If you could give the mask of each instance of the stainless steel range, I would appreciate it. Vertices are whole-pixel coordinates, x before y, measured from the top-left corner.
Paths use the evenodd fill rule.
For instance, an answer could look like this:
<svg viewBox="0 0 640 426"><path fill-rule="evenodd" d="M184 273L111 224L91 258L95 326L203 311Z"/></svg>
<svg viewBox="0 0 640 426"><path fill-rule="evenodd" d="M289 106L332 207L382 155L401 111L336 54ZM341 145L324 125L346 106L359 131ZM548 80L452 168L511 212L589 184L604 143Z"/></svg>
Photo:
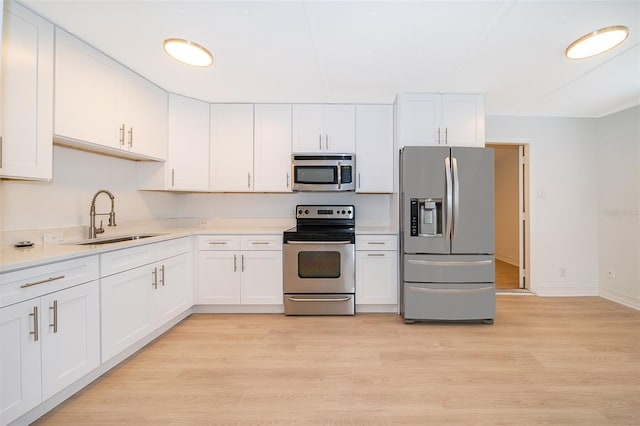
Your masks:
<svg viewBox="0 0 640 426"><path fill-rule="evenodd" d="M284 232L284 306L286 315L353 315L355 311L355 213L353 205L297 205L296 210L296 227Z"/></svg>

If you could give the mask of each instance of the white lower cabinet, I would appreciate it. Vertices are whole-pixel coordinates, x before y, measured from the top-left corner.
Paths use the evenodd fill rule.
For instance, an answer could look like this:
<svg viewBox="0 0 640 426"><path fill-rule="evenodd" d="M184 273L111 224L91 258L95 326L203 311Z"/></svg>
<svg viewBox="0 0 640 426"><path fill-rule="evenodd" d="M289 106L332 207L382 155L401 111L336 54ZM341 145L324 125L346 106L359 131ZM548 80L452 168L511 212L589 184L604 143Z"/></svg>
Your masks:
<svg viewBox="0 0 640 426"><path fill-rule="evenodd" d="M0 423L4 425L16 419L99 366L100 358L99 284L97 280L97 259L91 257L79 260L58 263L2 275L1 293L3 306L0 310L0 371L1 381L0 404ZM21 290L27 297L38 296L6 306L7 301L16 301L16 293ZM77 284L84 279L92 281Z"/></svg>
<svg viewBox="0 0 640 426"><path fill-rule="evenodd" d="M244 236L211 235L198 237L197 273L196 280L197 295L196 304L209 305L223 304L230 305L279 305L283 304L282 273L282 235L258 235Z"/></svg>
<svg viewBox="0 0 640 426"><path fill-rule="evenodd" d="M356 235L356 302L361 311L367 311L366 305L377 305L373 310L380 310L380 305L387 305L388 311L396 311L398 301L398 266L397 237L393 235Z"/></svg>
<svg viewBox="0 0 640 426"><path fill-rule="evenodd" d="M105 362L135 343L192 306L193 298L192 258L188 246L187 239L175 240L178 244L171 241L114 252L103 254L101 260L104 274L105 265L113 264L112 258L117 256L120 260L125 259L128 250L133 258L139 255L144 247L152 251L151 262L101 278L102 352L102 361ZM184 240L185 251L182 253L167 257L161 255L162 248L168 244L176 244L175 250L180 252L180 243Z"/></svg>

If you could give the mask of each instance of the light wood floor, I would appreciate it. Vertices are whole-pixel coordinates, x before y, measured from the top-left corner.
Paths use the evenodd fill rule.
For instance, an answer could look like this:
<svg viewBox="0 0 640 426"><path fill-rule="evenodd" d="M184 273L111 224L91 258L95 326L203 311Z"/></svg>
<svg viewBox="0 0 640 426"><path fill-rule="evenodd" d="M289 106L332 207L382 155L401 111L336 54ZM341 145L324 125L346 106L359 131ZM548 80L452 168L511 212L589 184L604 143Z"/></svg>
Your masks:
<svg viewBox="0 0 640 426"><path fill-rule="evenodd" d="M37 425L254 425L258 424L337 425L480 425L499 424L536 425L640 425L640 312L597 297L575 298L547 298L498 295L496 324L404 324L396 314L360 314L353 317L287 317L283 315L193 315L40 420Z"/></svg>
<svg viewBox="0 0 640 426"><path fill-rule="evenodd" d="M519 268L510 264L496 259L495 262L495 279L496 289L519 289Z"/></svg>

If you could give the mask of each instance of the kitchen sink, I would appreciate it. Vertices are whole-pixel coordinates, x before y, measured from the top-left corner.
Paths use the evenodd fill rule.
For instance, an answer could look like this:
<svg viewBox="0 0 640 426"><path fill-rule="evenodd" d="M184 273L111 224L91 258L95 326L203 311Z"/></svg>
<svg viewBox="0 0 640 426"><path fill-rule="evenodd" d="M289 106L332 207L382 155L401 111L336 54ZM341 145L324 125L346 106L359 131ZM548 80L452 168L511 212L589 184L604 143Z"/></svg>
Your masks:
<svg viewBox="0 0 640 426"><path fill-rule="evenodd" d="M109 237L90 239L73 242L68 244L77 245L101 245L122 242L131 241L164 235L166 235L162 233L145 233L141 234L122 235Z"/></svg>

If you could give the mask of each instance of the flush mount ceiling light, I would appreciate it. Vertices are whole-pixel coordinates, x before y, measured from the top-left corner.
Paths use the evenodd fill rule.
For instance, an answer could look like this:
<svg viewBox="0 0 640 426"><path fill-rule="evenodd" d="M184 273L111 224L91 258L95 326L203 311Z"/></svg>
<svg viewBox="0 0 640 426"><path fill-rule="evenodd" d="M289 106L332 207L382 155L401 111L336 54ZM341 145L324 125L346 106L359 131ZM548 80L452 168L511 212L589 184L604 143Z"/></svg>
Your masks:
<svg viewBox="0 0 640 426"><path fill-rule="evenodd" d="M194 42L179 38L169 38L164 41L163 46L166 53L175 59L181 62L192 66L201 67L205 67L210 66L213 62L213 56L206 48Z"/></svg>
<svg viewBox="0 0 640 426"><path fill-rule="evenodd" d="M594 31L576 40L568 46L564 54L570 59L581 59L591 57L607 51L617 46L627 39L629 34L627 26L611 26Z"/></svg>

